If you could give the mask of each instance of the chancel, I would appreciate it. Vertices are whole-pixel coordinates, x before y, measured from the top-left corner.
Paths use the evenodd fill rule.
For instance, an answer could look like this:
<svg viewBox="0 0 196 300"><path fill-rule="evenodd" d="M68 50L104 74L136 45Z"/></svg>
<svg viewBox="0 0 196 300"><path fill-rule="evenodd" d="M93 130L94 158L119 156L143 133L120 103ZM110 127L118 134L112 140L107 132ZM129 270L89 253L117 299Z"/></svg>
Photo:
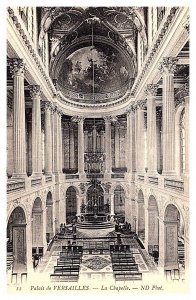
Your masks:
<svg viewBox="0 0 196 300"><path fill-rule="evenodd" d="M38 282L43 279L47 282L91 282L97 280L110 282L115 288L115 282L146 282L150 276L181 284L187 284L189 268L189 11L188 7L7 7L7 278L8 286L12 287L19 283L29 283L36 276Z"/></svg>

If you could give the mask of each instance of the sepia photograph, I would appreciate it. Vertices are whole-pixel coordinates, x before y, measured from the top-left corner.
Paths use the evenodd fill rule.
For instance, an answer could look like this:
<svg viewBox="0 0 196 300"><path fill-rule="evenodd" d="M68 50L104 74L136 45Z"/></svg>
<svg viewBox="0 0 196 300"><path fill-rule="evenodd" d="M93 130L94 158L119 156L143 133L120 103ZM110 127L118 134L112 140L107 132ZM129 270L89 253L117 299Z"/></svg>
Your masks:
<svg viewBox="0 0 196 300"><path fill-rule="evenodd" d="M147 1L145 6L123 6L123 2L115 6L85 6L85 1L81 2L81 6L73 6L67 1L65 6L35 6L31 0L30 6L7 6L5 15L6 29L6 57L2 58L6 61L6 165L7 202L6 211L6 286L8 293L21 293L42 294L53 293L104 294L133 295L139 294L188 292L189 283L189 245L190 241L189 216L189 35L190 10L188 6L153 6Z"/></svg>

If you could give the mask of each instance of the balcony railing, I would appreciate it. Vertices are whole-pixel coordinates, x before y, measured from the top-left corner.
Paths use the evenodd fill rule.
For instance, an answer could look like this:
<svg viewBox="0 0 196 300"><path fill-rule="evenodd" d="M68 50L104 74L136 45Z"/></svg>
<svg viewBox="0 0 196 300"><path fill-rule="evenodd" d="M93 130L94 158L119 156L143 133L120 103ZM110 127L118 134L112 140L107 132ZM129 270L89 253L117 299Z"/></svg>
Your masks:
<svg viewBox="0 0 196 300"><path fill-rule="evenodd" d="M150 176L149 178L148 176L148 180L150 184L153 184L158 185L158 177L154 177Z"/></svg>
<svg viewBox="0 0 196 300"><path fill-rule="evenodd" d="M66 174L65 177L67 179L79 179L79 174Z"/></svg>
<svg viewBox="0 0 196 300"><path fill-rule="evenodd" d="M20 191L25 189L25 181L11 181L13 182L8 182L7 185L7 193L15 192Z"/></svg>
<svg viewBox="0 0 196 300"><path fill-rule="evenodd" d="M182 192L184 191L184 182L180 180L170 179L166 179L165 177L164 182L164 187L167 188Z"/></svg>
<svg viewBox="0 0 196 300"><path fill-rule="evenodd" d="M52 175L49 175L45 177L45 182L52 182Z"/></svg>
<svg viewBox="0 0 196 300"><path fill-rule="evenodd" d="M88 178L103 178L104 176L104 174L100 173L87 173L86 176Z"/></svg>
<svg viewBox="0 0 196 300"><path fill-rule="evenodd" d="M143 183L145 178L144 175L138 175L138 179L139 181L143 181Z"/></svg>
<svg viewBox="0 0 196 300"><path fill-rule="evenodd" d="M35 179L31 179L31 186L41 185L42 183L42 178L33 178Z"/></svg>
<svg viewBox="0 0 196 300"><path fill-rule="evenodd" d="M121 173L117 173L115 174L111 174L111 178L124 178L125 176L125 175Z"/></svg>

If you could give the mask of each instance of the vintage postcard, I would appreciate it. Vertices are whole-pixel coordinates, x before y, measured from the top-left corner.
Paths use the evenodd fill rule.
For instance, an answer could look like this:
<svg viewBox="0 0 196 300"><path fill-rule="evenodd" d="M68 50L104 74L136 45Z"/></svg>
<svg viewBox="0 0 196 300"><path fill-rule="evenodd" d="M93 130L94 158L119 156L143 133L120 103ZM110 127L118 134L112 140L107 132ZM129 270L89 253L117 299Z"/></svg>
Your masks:
<svg viewBox="0 0 196 300"><path fill-rule="evenodd" d="M188 293L189 277L189 65L189 34L190 10L188 6L154 6L146 2L146 6L125 6L95 6L85 6L85 1L79 6L43 6L32 4L28 6L6 5L6 56L7 78L6 82L7 112L7 210L6 233L6 270L7 292L15 294L63 294L80 295L111 294L126 295L176 293Z"/></svg>

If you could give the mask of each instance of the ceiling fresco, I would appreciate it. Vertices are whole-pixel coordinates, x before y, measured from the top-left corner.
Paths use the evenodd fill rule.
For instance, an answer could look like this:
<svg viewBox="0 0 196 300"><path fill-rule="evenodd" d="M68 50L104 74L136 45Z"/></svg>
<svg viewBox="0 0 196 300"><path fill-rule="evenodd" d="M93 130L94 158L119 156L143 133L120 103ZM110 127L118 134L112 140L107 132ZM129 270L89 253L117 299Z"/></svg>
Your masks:
<svg viewBox="0 0 196 300"><path fill-rule="evenodd" d="M64 89L65 85L67 89L75 92L88 93L102 93L114 91L119 89L127 83L129 79L129 72L127 66L127 62L124 56L116 49L112 46L97 42L92 46L87 46L79 49L75 51L65 59L60 70L59 75L57 82L60 89Z"/></svg>

